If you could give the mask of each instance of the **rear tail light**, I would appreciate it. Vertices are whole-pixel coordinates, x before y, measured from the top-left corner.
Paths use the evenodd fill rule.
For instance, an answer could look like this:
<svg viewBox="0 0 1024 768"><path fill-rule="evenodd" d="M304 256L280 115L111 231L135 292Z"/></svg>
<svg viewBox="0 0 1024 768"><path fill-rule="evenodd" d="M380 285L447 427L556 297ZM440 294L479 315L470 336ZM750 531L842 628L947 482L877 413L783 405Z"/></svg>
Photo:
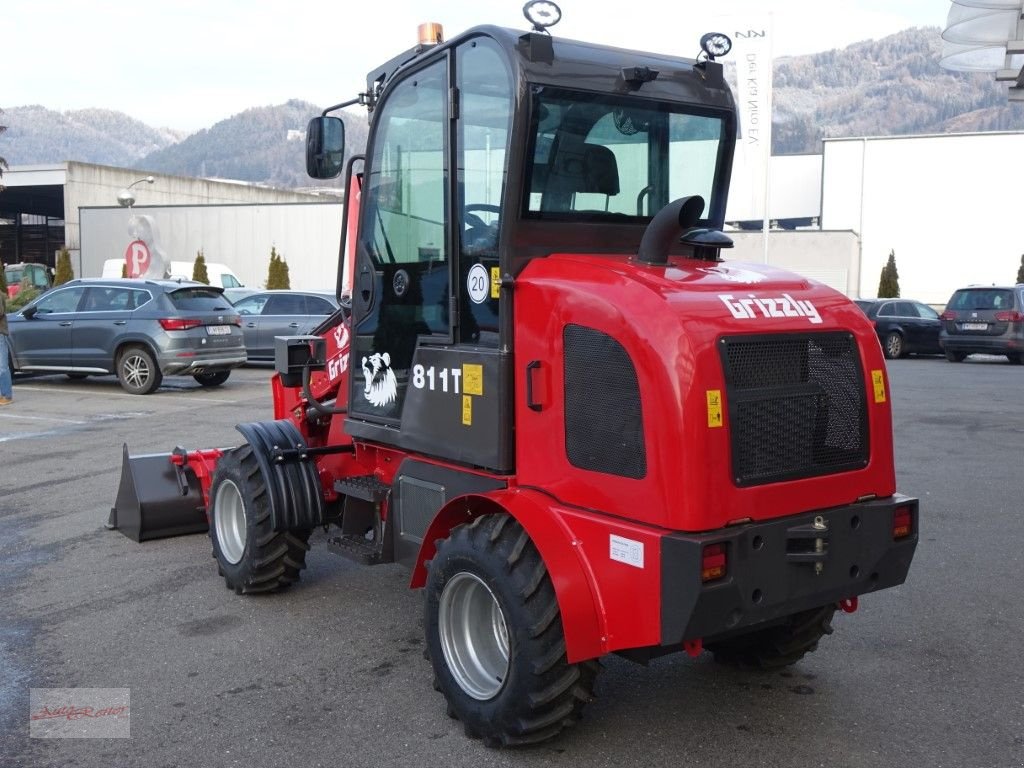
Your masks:
<svg viewBox="0 0 1024 768"><path fill-rule="evenodd" d="M995 313L995 320L1003 322L1020 322L1024 321L1024 313L1017 311L1001 311Z"/></svg>
<svg viewBox="0 0 1024 768"><path fill-rule="evenodd" d="M912 513L910 507L905 506L901 507L897 507L894 512L893 523L893 538L898 539L905 538L912 534Z"/></svg>
<svg viewBox="0 0 1024 768"><path fill-rule="evenodd" d="M940 319L944 321L955 320L956 318L956 312L951 310L946 310L939 315Z"/></svg>
<svg viewBox="0 0 1024 768"><path fill-rule="evenodd" d="M702 553L701 576L701 580L705 583L723 578L727 572L727 564L726 549L724 544L712 544L704 547Z"/></svg>
<svg viewBox="0 0 1024 768"><path fill-rule="evenodd" d="M241 328L242 324L241 316L237 315L230 319L230 323Z"/></svg>
<svg viewBox="0 0 1024 768"><path fill-rule="evenodd" d="M203 322L199 319L183 318L161 318L159 322L163 329L167 331L182 331L201 326Z"/></svg>

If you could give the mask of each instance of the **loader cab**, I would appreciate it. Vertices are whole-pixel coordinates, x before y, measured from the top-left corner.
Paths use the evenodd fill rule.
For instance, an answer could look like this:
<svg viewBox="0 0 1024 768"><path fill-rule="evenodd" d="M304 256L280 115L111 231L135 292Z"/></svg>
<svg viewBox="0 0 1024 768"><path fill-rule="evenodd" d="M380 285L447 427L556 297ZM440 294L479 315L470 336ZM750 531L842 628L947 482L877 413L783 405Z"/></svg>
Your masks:
<svg viewBox="0 0 1024 768"><path fill-rule="evenodd" d="M513 471L512 310L515 277L533 259L560 252L635 254L647 223L671 199L696 194L708 202L699 221L704 226L721 227L735 132L733 104L718 63L688 61L559 40L542 35L482 26L440 46L415 50L367 76L371 115L352 278L353 331L346 431L353 436L500 472ZM318 163L340 169L340 148L323 125L309 132L316 146L309 164L312 175L319 175Z"/></svg>

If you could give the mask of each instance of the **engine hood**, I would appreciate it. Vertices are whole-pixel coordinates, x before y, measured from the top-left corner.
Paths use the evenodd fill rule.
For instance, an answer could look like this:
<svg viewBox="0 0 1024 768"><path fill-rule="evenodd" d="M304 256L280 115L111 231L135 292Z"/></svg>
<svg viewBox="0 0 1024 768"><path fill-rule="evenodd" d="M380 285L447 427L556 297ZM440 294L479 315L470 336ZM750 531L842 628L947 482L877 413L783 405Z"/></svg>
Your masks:
<svg viewBox="0 0 1024 768"><path fill-rule="evenodd" d="M516 359L535 363L534 391L546 388L552 407L531 413L517 411L517 464L528 484L554 489L561 500L589 508L642 510L645 522L676 530L708 530L746 519L761 520L849 503L865 496L888 496L896 490L891 458L891 417L886 395L885 365L873 327L852 301L828 286L767 265L735 262L711 262L672 257L663 265L641 264L627 256L594 256L567 254L533 260L515 282ZM803 371L792 346L814 347L823 367L834 366L826 347L838 341L845 348L843 389L822 390L821 396L836 404L852 392L865 409L860 440L870 441L867 464L817 476L798 476L757 484L746 481L737 466L736 444L754 441L754 453L784 455L817 438L809 432L787 435L773 422L775 432L735 421L725 363L738 347L759 349L743 370L756 381L767 368L789 365L787 371L766 374L772 387ZM573 405L562 386L570 377L567 349L573 328L589 329L621 347L635 370L633 394L624 391L619 402L641 400L643 441L647 454L646 476L599 482L594 473L537 457L564 456L574 437L559 408L571 413ZM599 359L585 360L586 376L594 376L591 401L597 402L610 368ZM619 415L606 397L604 410L592 408L594 423L617 423ZM528 452L518 447L550 440L549 450ZM598 432L597 444L616 445L616 434ZM779 409L816 407L779 400ZM795 397L818 397L804 383ZM617 388L624 378L611 377ZM837 418L821 412L817 419ZM613 461L607 475L616 475Z"/></svg>

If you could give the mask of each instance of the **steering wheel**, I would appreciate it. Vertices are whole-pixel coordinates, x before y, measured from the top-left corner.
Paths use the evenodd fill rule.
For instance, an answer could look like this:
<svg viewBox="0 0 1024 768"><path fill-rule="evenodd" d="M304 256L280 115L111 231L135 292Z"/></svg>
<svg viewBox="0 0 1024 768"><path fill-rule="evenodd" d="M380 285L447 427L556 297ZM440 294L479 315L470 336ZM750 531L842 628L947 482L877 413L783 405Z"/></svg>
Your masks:
<svg viewBox="0 0 1024 768"><path fill-rule="evenodd" d="M463 205L463 219L468 228L488 228L490 225L473 212L478 211L489 212L501 215L501 210L500 206L489 204L476 203Z"/></svg>

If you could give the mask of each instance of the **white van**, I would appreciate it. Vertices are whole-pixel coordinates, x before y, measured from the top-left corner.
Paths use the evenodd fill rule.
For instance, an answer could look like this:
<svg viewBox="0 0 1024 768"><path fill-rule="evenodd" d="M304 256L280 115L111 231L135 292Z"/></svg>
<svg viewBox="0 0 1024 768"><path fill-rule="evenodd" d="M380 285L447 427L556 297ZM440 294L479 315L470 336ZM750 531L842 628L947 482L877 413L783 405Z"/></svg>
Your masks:
<svg viewBox="0 0 1024 768"><path fill-rule="evenodd" d="M230 268L221 263L207 262L206 267L210 284L226 288L239 288L244 286ZM191 280L195 262L179 261L172 261L170 267L170 277ZM104 261L102 278L112 278L121 277L125 263L125 259L108 259Z"/></svg>
<svg viewBox="0 0 1024 768"><path fill-rule="evenodd" d="M206 269L210 284L226 288L239 288L244 286L230 268L223 264L214 262L206 262ZM172 261L170 267L170 277L191 280L194 268L194 262L180 261Z"/></svg>

